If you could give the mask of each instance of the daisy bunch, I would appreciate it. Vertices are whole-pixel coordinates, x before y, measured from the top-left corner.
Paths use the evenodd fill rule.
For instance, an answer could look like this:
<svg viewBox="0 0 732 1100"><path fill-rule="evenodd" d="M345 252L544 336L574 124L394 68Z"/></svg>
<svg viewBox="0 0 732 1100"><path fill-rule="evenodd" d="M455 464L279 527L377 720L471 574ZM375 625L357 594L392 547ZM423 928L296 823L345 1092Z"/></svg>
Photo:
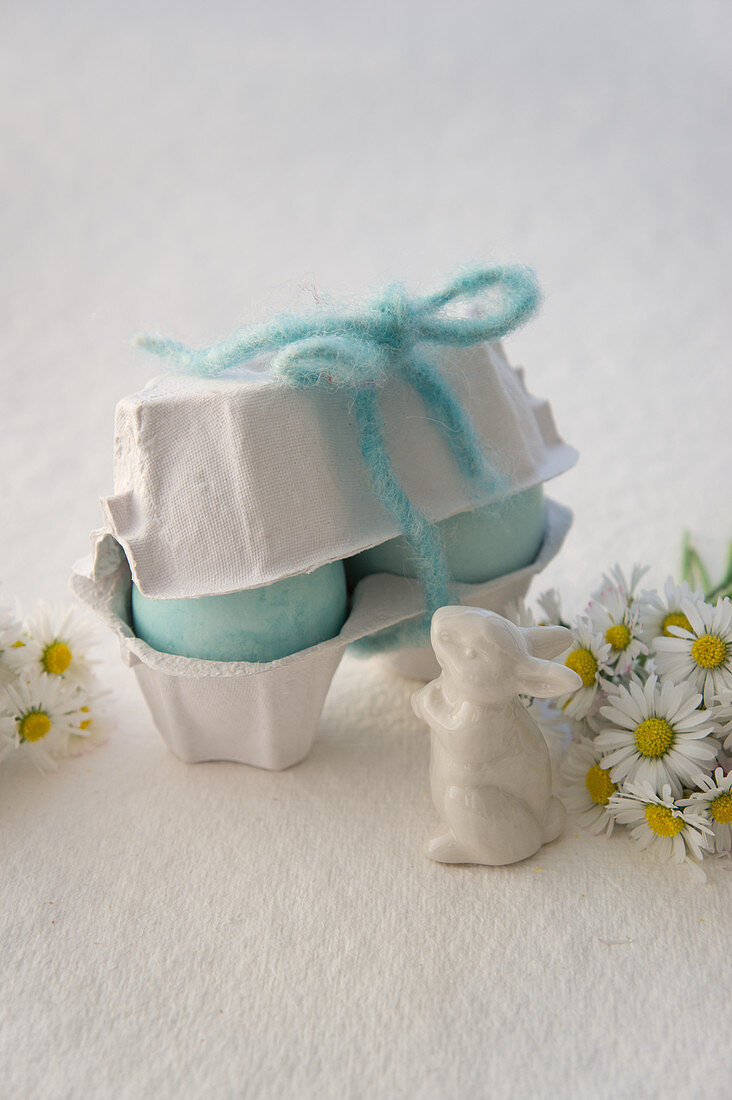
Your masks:
<svg viewBox="0 0 732 1100"><path fill-rule="evenodd" d="M732 857L732 552L723 582L713 585L697 554L686 543L682 578L667 578L661 589L640 588L648 569L636 565L628 572L616 565L604 573L583 610L570 626L574 644L559 659L579 674L583 684L573 693L544 705L552 720L540 718L549 739L557 742L557 726L563 721L562 795L568 809L587 830L607 838L629 826L631 837L642 849L671 862L699 862L713 854ZM532 617L536 623L563 622L558 595L552 594L548 608L543 599ZM521 617L530 622L528 609Z"/></svg>
<svg viewBox="0 0 732 1100"><path fill-rule="evenodd" d="M107 692L103 691L93 671L92 649L95 637L85 618L74 609L39 605L24 624L6 608L0 608L0 761L15 750L26 753L42 771L52 770L58 757L77 754L102 742L112 725L107 706Z"/></svg>

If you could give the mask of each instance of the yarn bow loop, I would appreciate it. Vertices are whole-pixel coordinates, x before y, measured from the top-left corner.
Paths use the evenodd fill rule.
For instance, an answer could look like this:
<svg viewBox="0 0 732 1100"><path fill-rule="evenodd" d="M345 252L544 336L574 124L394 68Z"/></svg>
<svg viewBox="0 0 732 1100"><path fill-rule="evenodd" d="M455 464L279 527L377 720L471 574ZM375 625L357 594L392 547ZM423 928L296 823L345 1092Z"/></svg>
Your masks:
<svg viewBox="0 0 732 1100"><path fill-rule="evenodd" d="M288 385L301 389L322 386L353 390L363 385L380 386L386 381L389 373L388 357L373 342L335 336L315 336L304 338L287 346L274 357L269 370Z"/></svg>

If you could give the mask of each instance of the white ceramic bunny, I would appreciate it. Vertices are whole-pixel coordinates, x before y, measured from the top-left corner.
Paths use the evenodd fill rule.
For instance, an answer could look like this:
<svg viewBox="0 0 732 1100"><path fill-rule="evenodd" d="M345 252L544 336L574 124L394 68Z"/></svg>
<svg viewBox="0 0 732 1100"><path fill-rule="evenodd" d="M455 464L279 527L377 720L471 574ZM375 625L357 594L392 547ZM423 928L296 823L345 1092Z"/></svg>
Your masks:
<svg viewBox="0 0 732 1100"><path fill-rule="evenodd" d="M563 626L519 628L496 613L472 607L446 606L436 611L432 619L431 642L442 671L439 677L414 693L411 703L416 714L431 726L431 795L444 826L427 844L426 855L443 863L502 865L525 859L562 832L566 813L560 801L551 795L551 766L542 731L517 696L523 694L547 699L577 689L582 680L567 666L549 661L570 647L573 636Z"/></svg>

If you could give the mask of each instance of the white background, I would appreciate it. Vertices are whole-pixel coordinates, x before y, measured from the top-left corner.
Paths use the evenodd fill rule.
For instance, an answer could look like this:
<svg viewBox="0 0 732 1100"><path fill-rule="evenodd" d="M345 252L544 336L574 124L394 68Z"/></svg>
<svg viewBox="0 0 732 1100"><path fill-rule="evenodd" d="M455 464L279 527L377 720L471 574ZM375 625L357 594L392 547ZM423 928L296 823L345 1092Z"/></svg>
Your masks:
<svg viewBox="0 0 732 1100"><path fill-rule="evenodd" d="M542 315L507 344L535 392L552 398L558 425L582 459L552 490L577 513L565 551L546 574L576 610L600 571L613 562L652 561L654 582L676 567L681 530L689 527L717 570L732 532L730 490L732 183L729 7L721 2L387 3L133 3L121 6L14 2L0 14L1 324L0 575L6 600L65 599L67 574L99 518L97 498L111 489L112 408L158 368L128 346L136 332L153 328L199 344L314 294L356 295L395 277L428 291L459 262L492 258L526 261L537 269L547 296ZM408 706L411 686L370 665L345 662L335 680L312 757L286 774L264 774L233 765L185 766L167 754L108 639L100 672L116 693L117 732L106 747L46 778L18 758L0 768L2 1094L9 1097L652 1097L668 1092L720 1097L729 1070L730 872L717 864L706 887L642 859L623 837L606 844L574 829L528 864L498 871L437 868L419 854L434 816L426 789L427 743Z"/></svg>

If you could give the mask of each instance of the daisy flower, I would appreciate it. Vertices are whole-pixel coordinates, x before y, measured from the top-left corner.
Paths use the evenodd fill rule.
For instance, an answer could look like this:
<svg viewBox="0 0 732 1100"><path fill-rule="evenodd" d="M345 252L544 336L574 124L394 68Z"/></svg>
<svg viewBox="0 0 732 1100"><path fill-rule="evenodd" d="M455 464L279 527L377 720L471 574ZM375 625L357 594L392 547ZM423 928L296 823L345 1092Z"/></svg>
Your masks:
<svg viewBox="0 0 732 1100"><path fill-rule="evenodd" d="M577 673L582 678L582 686L572 693L558 698L555 704L564 711L567 717L579 720L587 716L595 704L598 690L603 672L609 672L610 645L599 635L593 631L588 621L580 619L573 625L574 645L564 661L565 665Z"/></svg>
<svg viewBox="0 0 732 1100"><path fill-rule="evenodd" d="M592 599L601 603L607 601L612 593L618 593L626 604L630 605L635 597L635 589L642 578L648 571L650 567L633 564L630 580L627 580L623 571L617 563L607 574L603 574L600 588L592 595Z"/></svg>
<svg viewBox="0 0 732 1100"><path fill-rule="evenodd" d="M705 852L711 849L711 827L702 815L674 800L670 786L666 785L659 796L647 783L628 783L622 792L617 792L611 796L607 809L617 822L631 827L631 837L644 850L648 850L660 860L680 863L690 860L701 862Z"/></svg>
<svg viewBox="0 0 732 1100"><path fill-rule="evenodd" d="M613 726L602 731L594 743L603 754L603 766L609 768L612 780L617 783L625 781L648 783L655 792L668 785L676 796L682 795L682 783L695 784L701 772L708 769L718 754L718 744L710 735L715 728L708 711L698 710L702 697L687 685L661 681L653 673L643 686L633 681L626 687L618 685L609 696L608 704L600 708L600 712Z"/></svg>
<svg viewBox="0 0 732 1100"><path fill-rule="evenodd" d="M22 645L21 636L22 630L21 625L6 606L0 604L0 687L4 684L11 683L16 680L19 661L17 651Z"/></svg>
<svg viewBox="0 0 732 1100"><path fill-rule="evenodd" d="M676 682L687 680L692 683L703 693L705 706L710 707L715 696L725 689L732 689L732 601L726 597L717 602L716 606L687 599L682 600L681 609L689 621L689 629L679 626L669 626L670 636L660 636L654 640L657 670Z"/></svg>
<svg viewBox="0 0 732 1100"><path fill-rule="evenodd" d="M682 609L682 602L686 599L696 603L704 602L703 592L693 591L685 580L678 586L670 575L665 581L663 593L646 590L640 594L638 602L642 625L642 638L650 646L656 637L662 636L671 637L670 627L679 627L691 631L691 624Z"/></svg>
<svg viewBox="0 0 732 1100"><path fill-rule="evenodd" d="M108 711L107 700L111 694L109 691L96 689L89 695L82 694L78 701L80 705L77 713L69 724L69 728L61 740L58 751L59 755L75 756L84 753L105 742L114 725Z"/></svg>
<svg viewBox="0 0 732 1100"><path fill-rule="evenodd" d="M18 744L25 745L38 766L43 770L54 768L51 755L62 747L66 736L73 731L83 719L79 707L83 700L76 692L70 690L61 678L35 672L7 687L8 704L3 722L3 731L7 736L9 723L14 723Z"/></svg>
<svg viewBox="0 0 732 1100"><path fill-rule="evenodd" d="M557 588L551 588L537 596L537 602L542 610L544 615L539 625L566 625L562 615L560 596Z"/></svg>
<svg viewBox="0 0 732 1100"><path fill-rule="evenodd" d="M39 605L27 621L24 657L25 666L42 671L53 677L61 677L72 685L88 683L91 675L91 663L88 652L94 641L94 632L85 618L74 608L54 607Z"/></svg>
<svg viewBox="0 0 732 1100"><path fill-rule="evenodd" d="M603 604L591 599L587 609L587 615L595 631L601 635L610 647L608 662L620 676L627 674L641 655L648 655L648 648L641 640L640 616L636 607L628 603L624 594L620 589L615 589L607 593Z"/></svg>
<svg viewBox="0 0 732 1100"><path fill-rule="evenodd" d="M601 766L601 753L590 740L583 738L578 742L573 743L567 751L562 768L563 788L563 800L568 812L579 815L579 823L595 834L604 833L609 837L613 830L614 818L608 811L608 804L617 787L610 777L609 770Z"/></svg>
<svg viewBox="0 0 732 1100"><path fill-rule="evenodd" d="M689 807L709 821L713 832L714 850L719 853L732 851L732 772L726 775L720 766L715 772L713 778L705 775L700 777L697 783L700 790L693 793L687 798L680 801L679 805Z"/></svg>

